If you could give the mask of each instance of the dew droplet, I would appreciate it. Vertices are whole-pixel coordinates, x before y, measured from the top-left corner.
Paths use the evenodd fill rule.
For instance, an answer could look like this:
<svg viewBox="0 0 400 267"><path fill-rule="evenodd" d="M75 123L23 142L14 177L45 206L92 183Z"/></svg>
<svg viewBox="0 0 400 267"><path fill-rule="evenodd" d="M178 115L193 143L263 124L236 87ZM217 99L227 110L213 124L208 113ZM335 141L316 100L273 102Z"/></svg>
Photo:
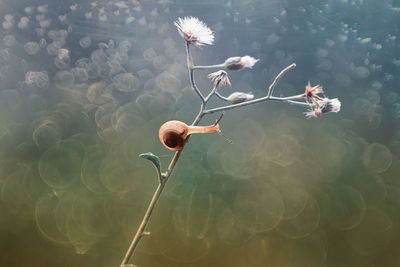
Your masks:
<svg viewBox="0 0 400 267"><path fill-rule="evenodd" d="M155 78L156 84L159 88L161 88L166 91L171 93L175 93L181 89L181 85L182 87L180 80L175 77L174 75L167 71L164 71Z"/></svg>
<svg viewBox="0 0 400 267"><path fill-rule="evenodd" d="M74 76L71 72L67 71L60 71L56 73L54 79L55 84L60 88L66 89L67 88L72 88L75 82Z"/></svg>
<svg viewBox="0 0 400 267"><path fill-rule="evenodd" d="M157 55L156 51L152 48L150 48L146 49L143 53L143 55L145 59L150 61L157 56Z"/></svg>
<svg viewBox="0 0 400 267"><path fill-rule="evenodd" d="M370 71L366 67L362 66L359 66L354 69L355 76L360 79L364 79L368 77L370 75Z"/></svg>
<svg viewBox="0 0 400 267"><path fill-rule="evenodd" d="M87 81L89 77L87 72L85 68L81 68L77 67L78 68L72 68L71 71L73 74L76 82L79 83L85 82Z"/></svg>
<svg viewBox="0 0 400 267"><path fill-rule="evenodd" d="M81 163L83 155L84 149L80 143L73 141L64 141L59 143L45 151L42 155L39 162L39 172L42 179L45 183L54 188L59 189L66 188L74 181L80 177L81 167Z"/></svg>
<svg viewBox="0 0 400 267"><path fill-rule="evenodd" d="M14 46L14 45L16 42L16 38L12 35L5 35L3 38L3 42L5 46L10 47Z"/></svg>
<svg viewBox="0 0 400 267"><path fill-rule="evenodd" d="M84 36L86 37L82 37L79 41L79 45L83 48L87 48L90 47L92 42L90 37L88 36Z"/></svg>
<svg viewBox="0 0 400 267"><path fill-rule="evenodd" d="M363 197L359 191L354 188L350 186L341 186L331 191L327 196L326 203L327 203L326 210L328 217L329 224L333 227L337 229L344 230L349 230L357 226L361 222L364 217L367 208Z"/></svg>
<svg viewBox="0 0 400 267"><path fill-rule="evenodd" d="M27 72L25 76L25 83L29 86L35 86L39 88L47 88L49 85L49 78L47 73L45 72L37 72L29 71L31 72Z"/></svg>
<svg viewBox="0 0 400 267"><path fill-rule="evenodd" d="M348 242L353 249L359 253L363 255L374 255L378 253L387 247L390 243L394 236L393 235L396 231L391 218L386 215L383 209L373 208L369 208L362 222L356 227L350 231L346 232L346 238Z"/></svg>
<svg viewBox="0 0 400 267"><path fill-rule="evenodd" d="M139 79L134 75L131 73L123 73L116 75L113 79L113 83L117 90L124 92L130 92L135 91L139 89L140 83Z"/></svg>
<svg viewBox="0 0 400 267"><path fill-rule="evenodd" d="M279 233L286 237L295 239L299 238L303 238L308 236L312 234L317 228L319 224L320 218L320 211L319 206L316 200L309 198L304 209L299 215L292 219L286 220L282 220L278 226L277 229Z"/></svg>
<svg viewBox="0 0 400 267"><path fill-rule="evenodd" d="M377 143L373 143L368 146L364 153L363 160L363 164L368 168L378 173L384 172L385 171L389 168L392 163L392 155L390 151L385 145Z"/></svg>
<svg viewBox="0 0 400 267"><path fill-rule="evenodd" d="M122 41L121 41L118 46L118 49L123 50L121 51L128 52L132 47L132 45L130 41L126 40Z"/></svg>
<svg viewBox="0 0 400 267"><path fill-rule="evenodd" d="M42 38L41 38L39 42L39 47L41 48L45 48L47 46L47 42L46 39Z"/></svg>
<svg viewBox="0 0 400 267"><path fill-rule="evenodd" d="M57 51L57 55L54 61L55 64L57 68L61 69L65 69L68 68L71 60L70 55L70 51L62 48Z"/></svg>
<svg viewBox="0 0 400 267"><path fill-rule="evenodd" d="M18 23L18 28L22 30L22 29L26 29L29 25L29 18L27 17L21 17L19 22Z"/></svg>
<svg viewBox="0 0 400 267"><path fill-rule="evenodd" d="M26 51L28 55L33 55L37 53L40 49L40 47L38 43L36 42L27 42L24 46L24 50Z"/></svg>

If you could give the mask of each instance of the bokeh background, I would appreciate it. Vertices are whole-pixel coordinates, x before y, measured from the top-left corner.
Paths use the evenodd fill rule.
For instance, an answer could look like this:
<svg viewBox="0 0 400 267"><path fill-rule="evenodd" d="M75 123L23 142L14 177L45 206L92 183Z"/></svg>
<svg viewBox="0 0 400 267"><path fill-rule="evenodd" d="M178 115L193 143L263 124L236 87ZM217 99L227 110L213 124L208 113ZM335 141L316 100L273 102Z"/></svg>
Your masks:
<svg viewBox="0 0 400 267"><path fill-rule="evenodd" d="M0 266L119 266L157 184L155 171L149 162L137 156L144 152L152 152L160 156L165 168L173 154L162 147L157 138L158 128L165 120L175 119L191 123L198 111L200 102L190 87L185 61L184 43L172 23L180 16L195 16L206 22L215 32L216 40L213 46L192 49L195 64L221 64L227 57L248 55L261 59L253 68L229 73L233 88L223 88L219 91L226 96L235 91L251 92L257 97L264 96L269 84L280 70L295 61L298 67L287 73L277 86L274 94L283 96L302 93L307 82L323 85L328 96L342 100L342 112L307 120L303 108L283 103L267 102L227 112L220 124L224 133L235 142L232 146L217 134L195 135L188 143L155 211L148 229L152 235L143 239L133 260L139 267L262 266L304 267L343 266L400 266L400 104L399 85L400 51L399 46L400 2L393 0L205 0L199 1L169 0L75 1L1 0L0 8ZM203 93L212 88L206 71L196 71L196 80ZM210 124L217 118L217 114L205 118L201 124ZM210 107L224 104L214 99Z"/></svg>

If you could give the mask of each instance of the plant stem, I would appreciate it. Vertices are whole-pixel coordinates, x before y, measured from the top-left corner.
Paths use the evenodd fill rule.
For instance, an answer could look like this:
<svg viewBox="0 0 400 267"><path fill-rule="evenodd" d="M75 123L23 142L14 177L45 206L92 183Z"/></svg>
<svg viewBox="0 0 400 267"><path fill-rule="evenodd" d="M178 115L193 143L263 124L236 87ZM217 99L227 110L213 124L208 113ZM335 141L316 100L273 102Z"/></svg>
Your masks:
<svg viewBox="0 0 400 267"><path fill-rule="evenodd" d="M237 104L230 105L212 109L206 111L206 105L213 94L217 94L218 97L224 99L224 97L219 95L216 90L219 84L215 85L209 94L205 98L195 84L193 71L195 68L220 67L220 65L206 66L200 66L194 67L189 48L189 42L186 43L187 61L187 65L189 72L190 80L193 88L200 98L201 102L200 110L198 114L191 125L194 126L198 125L204 115L235 108L253 104L264 101L272 100L289 102L295 104L308 106L309 104L302 102L293 101L293 100L304 99L303 94L289 97L271 97L272 89L283 74L296 66L294 63L281 71L270 86L269 91L267 96L260 98ZM173 157L165 173L158 173L159 177L159 183L157 188L153 195L143 219L132 241L120 266L121 267L127 267L130 259L134 254L136 248L141 239L144 235L148 235L145 231L147 225L150 219L151 215L174 168L179 159L183 149L176 152ZM190 135L185 140L185 146L191 136Z"/></svg>
<svg viewBox="0 0 400 267"><path fill-rule="evenodd" d="M159 199L165 185L167 181L167 179L162 179L157 188L148 207L143 219L136 233L134 238L131 243L129 248L120 266L125 267L128 263L135 250L136 247L141 239L144 235L144 231L149 221L151 215L157 202Z"/></svg>
<svg viewBox="0 0 400 267"><path fill-rule="evenodd" d="M211 109L207 110L203 110L205 114L211 114L217 112L228 110L236 108L254 104L261 102L273 100L278 101L282 101L303 106L309 106L309 104L304 102L300 102L294 101L292 100L296 100L303 99L303 95L302 94L288 97L277 97L267 96L259 98L236 104L229 105Z"/></svg>
<svg viewBox="0 0 400 267"><path fill-rule="evenodd" d="M205 69L220 68L225 68L225 64L216 64L216 65L200 66L193 66L193 69Z"/></svg>
<svg viewBox="0 0 400 267"><path fill-rule="evenodd" d="M169 165L166 172L162 175L165 177L165 180L169 180L168 179L172 172L177 162L178 161L182 151L183 151L183 149L181 150L176 152ZM200 121L205 114L204 111L204 106L206 106L202 103L200 110L198 114L195 119L191 125L192 126L197 126ZM185 146L188 141L190 137L190 135L186 138L185 142Z"/></svg>
<svg viewBox="0 0 400 267"><path fill-rule="evenodd" d="M293 63L292 64L288 66L279 73L275 78L273 82L269 87L268 91L267 96L268 97L272 96L273 90L276 84L283 75L288 71L296 67L296 65L297 64Z"/></svg>
<svg viewBox="0 0 400 267"><path fill-rule="evenodd" d="M205 98L197 87L194 80L194 72L193 74L194 66L193 61L191 56L190 49L189 50L190 43L188 42L186 42L187 63L187 66L189 71L190 79L192 87L194 90L198 95L203 103L205 103Z"/></svg>
<svg viewBox="0 0 400 267"><path fill-rule="evenodd" d="M182 150L176 152L171 160L166 172L161 174L159 181L159 184L154 194L140 225L132 241L120 266L121 267L126 267L128 264L130 259L133 255L137 246L144 234L145 229L148 223L153 210L159 199L166 183L171 175L173 170L181 155ZM204 112L205 106L212 94L212 93L209 94L206 100L198 89L194 82L193 71L193 65L189 49L189 44L186 45L187 57L187 63L190 74L190 78L193 88L202 100L200 110L198 114L191 125L196 126L200 121L205 114ZM190 135L185 139L185 144L189 141Z"/></svg>
<svg viewBox="0 0 400 267"><path fill-rule="evenodd" d="M227 101L228 101L230 100L226 97L225 97L218 92L216 90L215 95L222 100Z"/></svg>

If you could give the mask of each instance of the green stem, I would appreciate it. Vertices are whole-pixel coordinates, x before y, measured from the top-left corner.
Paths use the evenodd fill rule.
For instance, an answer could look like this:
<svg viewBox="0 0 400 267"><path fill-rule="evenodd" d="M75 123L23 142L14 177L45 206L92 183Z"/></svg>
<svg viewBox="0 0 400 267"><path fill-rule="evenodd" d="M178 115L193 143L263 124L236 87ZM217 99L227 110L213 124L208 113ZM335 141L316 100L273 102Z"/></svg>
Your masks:
<svg viewBox="0 0 400 267"><path fill-rule="evenodd" d="M130 259L134 253L135 249L143 236L146 235L144 231L149 221L151 215L157 202L159 199L165 185L167 181L167 179L163 179L159 184L155 192L149 205L142 221L133 239L123 260L120 266L124 267L128 264Z"/></svg>

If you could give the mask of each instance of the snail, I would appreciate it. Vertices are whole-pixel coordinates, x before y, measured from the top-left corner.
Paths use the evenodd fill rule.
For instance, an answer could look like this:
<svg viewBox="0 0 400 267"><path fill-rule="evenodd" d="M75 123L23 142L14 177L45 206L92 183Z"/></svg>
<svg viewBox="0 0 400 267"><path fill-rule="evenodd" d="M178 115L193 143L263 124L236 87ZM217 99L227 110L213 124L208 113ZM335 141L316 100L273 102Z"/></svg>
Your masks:
<svg viewBox="0 0 400 267"><path fill-rule="evenodd" d="M205 126L189 126L182 122L177 120L173 120L164 123L159 130L159 138L164 147L165 147L169 150L173 151L177 151L182 150L186 139L188 135L195 133L205 133L220 132L219 124L217 123L213 125Z"/></svg>

